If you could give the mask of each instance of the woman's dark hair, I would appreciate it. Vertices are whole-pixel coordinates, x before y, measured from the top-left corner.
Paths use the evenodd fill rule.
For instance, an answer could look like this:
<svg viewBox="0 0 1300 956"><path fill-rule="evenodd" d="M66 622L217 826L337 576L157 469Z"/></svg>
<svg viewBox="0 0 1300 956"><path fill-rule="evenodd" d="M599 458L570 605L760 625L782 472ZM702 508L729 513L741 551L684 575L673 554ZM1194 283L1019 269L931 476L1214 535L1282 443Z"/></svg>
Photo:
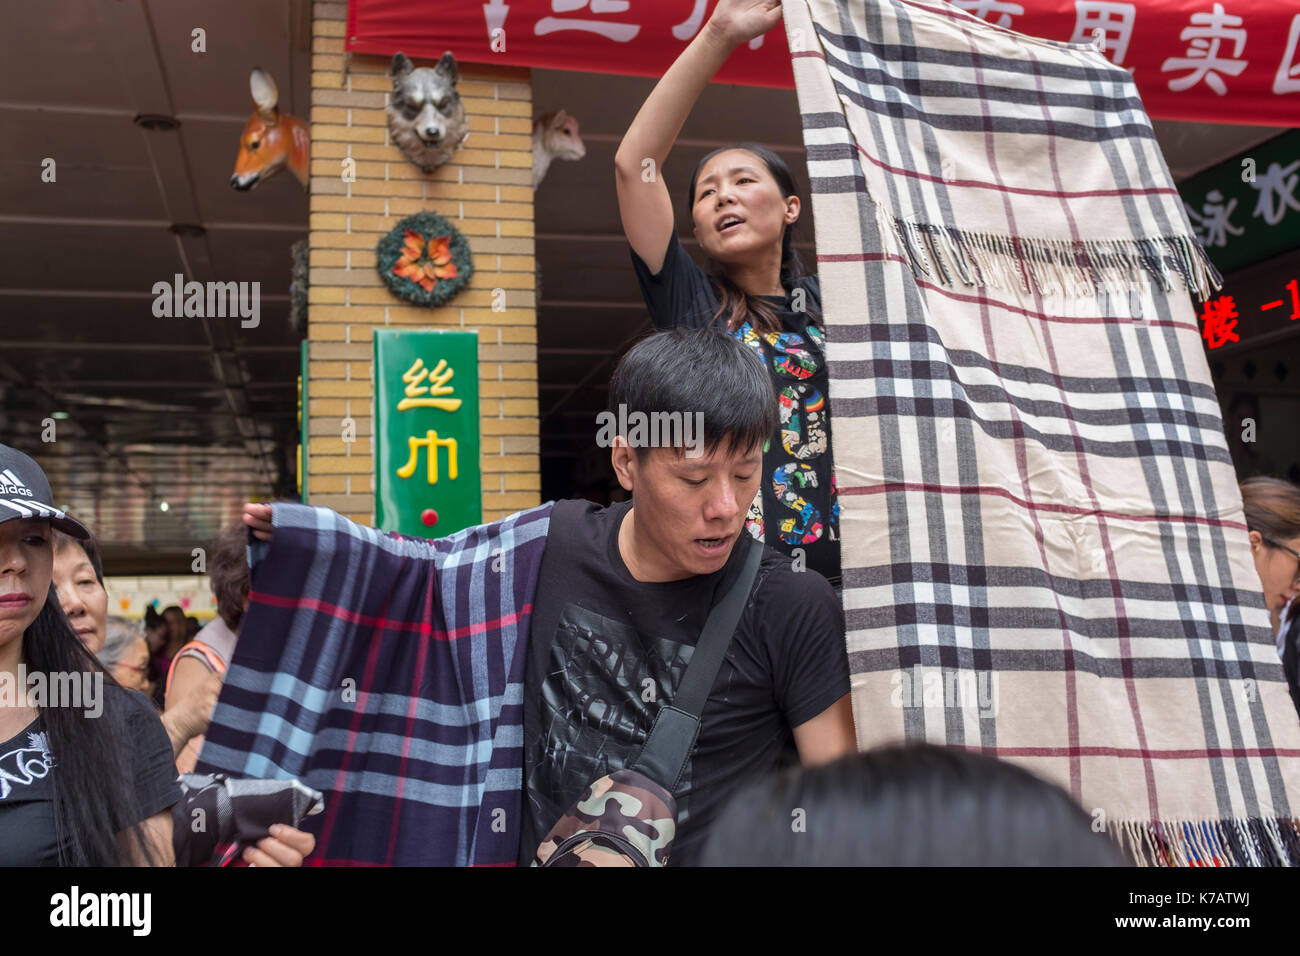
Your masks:
<svg viewBox="0 0 1300 956"><path fill-rule="evenodd" d="M700 862L704 865L832 866L1124 866L1128 861L1111 838L1091 831L1090 819L1065 791L1012 764L964 750L928 745L905 745L851 755L833 763L770 777L734 797L713 825Z"/></svg>
<svg viewBox="0 0 1300 956"><path fill-rule="evenodd" d="M51 775L56 839L60 866L112 866L122 862L117 833L125 831L139 858L152 863L156 858L139 825L140 809L132 778L133 748L128 737L130 727L122 708L120 687L85 648L62 610L55 589L51 586L42 609L22 637L22 659L29 673L59 674L100 673L103 680L102 714L89 718L82 707L56 706L39 708L49 752L55 760L56 772Z"/></svg>
<svg viewBox="0 0 1300 956"><path fill-rule="evenodd" d="M759 296L748 293L733 282L716 262L709 274L719 292L719 305L714 316L715 321L724 316L728 317L728 328L734 330L748 320L758 332L779 332L781 328L778 312L772 303ZM748 141L714 150L701 159L690 179L688 193L688 213L692 215L695 203L697 180L708 161L723 152L740 149L751 152L758 156L774 179L784 199L797 194L793 176L788 166L775 152L760 144ZM781 285L788 291L804 272L798 253L794 248L792 237L795 227L792 223L783 232L780 277Z"/></svg>
<svg viewBox="0 0 1300 956"><path fill-rule="evenodd" d="M628 413L681 415L682 420L700 413L703 426L703 454L709 454L724 440L729 453L745 452L768 439L779 424L776 394L761 360L745 345L718 330L680 327L650 335L636 343L620 360L610 381L610 413L618 421L620 405ZM642 444L635 448L639 460L647 450Z"/></svg>
<svg viewBox="0 0 1300 956"><path fill-rule="evenodd" d="M1247 528L1275 541L1283 541L1300 536L1300 487L1282 479L1270 477L1252 477L1240 483Z"/></svg>
<svg viewBox="0 0 1300 956"><path fill-rule="evenodd" d="M224 529L210 544L207 565L211 589L217 603L218 614L232 632L238 632L244 612L244 603L249 593L250 581L247 559L247 528L241 523Z"/></svg>

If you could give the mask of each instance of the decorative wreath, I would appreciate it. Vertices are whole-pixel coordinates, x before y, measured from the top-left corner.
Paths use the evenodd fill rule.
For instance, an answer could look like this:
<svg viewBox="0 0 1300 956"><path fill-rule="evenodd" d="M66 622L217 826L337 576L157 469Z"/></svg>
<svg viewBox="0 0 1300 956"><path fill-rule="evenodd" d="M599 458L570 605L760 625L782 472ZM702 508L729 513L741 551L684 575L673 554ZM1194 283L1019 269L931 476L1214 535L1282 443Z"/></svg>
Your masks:
<svg viewBox="0 0 1300 956"><path fill-rule="evenodd" d="M380 240L377 247L377 269L384 282L397 297L423 306L436 307L444 305L467 284L473 272L471 251L465 237L444 218L433 212L421 212L401 220L395 228Z"/></svg>

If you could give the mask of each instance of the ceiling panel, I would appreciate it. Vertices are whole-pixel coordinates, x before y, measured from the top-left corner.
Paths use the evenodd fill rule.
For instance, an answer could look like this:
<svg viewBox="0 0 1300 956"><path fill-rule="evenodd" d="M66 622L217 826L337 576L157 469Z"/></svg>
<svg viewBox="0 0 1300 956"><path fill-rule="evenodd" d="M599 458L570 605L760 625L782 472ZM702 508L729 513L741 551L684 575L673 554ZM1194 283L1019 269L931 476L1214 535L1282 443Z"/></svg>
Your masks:
<svg viewBox="0 0 1300 956"><path fill-rule="evenodd" d="M173 97L183 113L248 113L253 109L247 74L258 65L275 79L281 98L279 106L287 112L306 114L309 100L310 55L305 46L297 48L289 41L292 4L285 2L213 2L209 0L170 0L148 4L161 59ZM206 31L206 53L192 51L191 31L200 26Z"/></svg>
<svg viewBox="0 0 1300 956"><path fill-rule="evenodd" d="M74 226L45 222L0 222L0 275L6 288L130 292L148 292L157 281L170 279L180 266L176 237L164 227L153 225L100 224L102 220Z"/></svg>
<svg viewBox="0 0 1300 956"><path fill-rule="evenodd" d="M223 281L259 282L262 295L288 295L291 279L291 247L293 242L308 237L305 227L298 233L276 231L220 229L215 228L209 232L208 241L214 272L213 278ZM267 184L267 189L276 184L272 182Z"/></svg>
<svg viewBox="0 0 1300 956"><path fill-rule="evenodd" d="M73 107L80 115L96 109L125 107L129 105L124 88L117 80L117 66L111 51L103 42L102 28L95 4L84 0L42 0L38 4L21 0L2 0L0 14L3 18L5 55L0 60L0 100L29 104Z"/></svg>
<svg viewBox="0 0 1300 956"><path fill-rule="evenodd" d="M150 351L173 346L207 349L207 341L200 324L193 321L163 322L152 315L153 296L149 288L118 295L107 295L101 290L69 288L66 295L12 295L13 283L24 281L21 276L8 273L0 267L3 283L0 287L0 337L7 343L38 343L51 356L103 346L102 362L113 362L113 352L128 348Z"/></svg>

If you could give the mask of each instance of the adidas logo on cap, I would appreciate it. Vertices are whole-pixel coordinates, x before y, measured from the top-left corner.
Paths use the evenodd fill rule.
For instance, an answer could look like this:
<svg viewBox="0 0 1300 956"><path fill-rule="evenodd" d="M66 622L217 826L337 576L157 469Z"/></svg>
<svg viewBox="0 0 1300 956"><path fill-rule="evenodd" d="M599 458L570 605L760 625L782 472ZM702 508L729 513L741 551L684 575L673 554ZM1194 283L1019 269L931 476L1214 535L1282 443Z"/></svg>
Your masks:
<svg viewBox="0 0 1300 956"><path fill-rule="evenodd" d="M7 495L18 495L33 498L33 493L10 469L5 469L0 475L0 493Z"/></svg>

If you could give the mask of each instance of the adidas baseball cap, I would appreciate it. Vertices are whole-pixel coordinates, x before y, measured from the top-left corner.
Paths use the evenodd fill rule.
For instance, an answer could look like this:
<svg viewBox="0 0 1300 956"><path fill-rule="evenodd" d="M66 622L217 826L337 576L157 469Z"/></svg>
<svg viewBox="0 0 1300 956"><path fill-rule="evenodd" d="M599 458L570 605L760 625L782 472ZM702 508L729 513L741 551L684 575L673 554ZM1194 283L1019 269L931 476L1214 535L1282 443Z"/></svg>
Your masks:
<svg viewBox="0 0 1300 956"><path fill-rule="evenodd" d="M15 519L39 517L49 517L51 526L81 540L89 539L90 533L82 524L49 503L53 500L49 483L41 467L30 457L14 448L0 444L0 523Z"/></svg>

